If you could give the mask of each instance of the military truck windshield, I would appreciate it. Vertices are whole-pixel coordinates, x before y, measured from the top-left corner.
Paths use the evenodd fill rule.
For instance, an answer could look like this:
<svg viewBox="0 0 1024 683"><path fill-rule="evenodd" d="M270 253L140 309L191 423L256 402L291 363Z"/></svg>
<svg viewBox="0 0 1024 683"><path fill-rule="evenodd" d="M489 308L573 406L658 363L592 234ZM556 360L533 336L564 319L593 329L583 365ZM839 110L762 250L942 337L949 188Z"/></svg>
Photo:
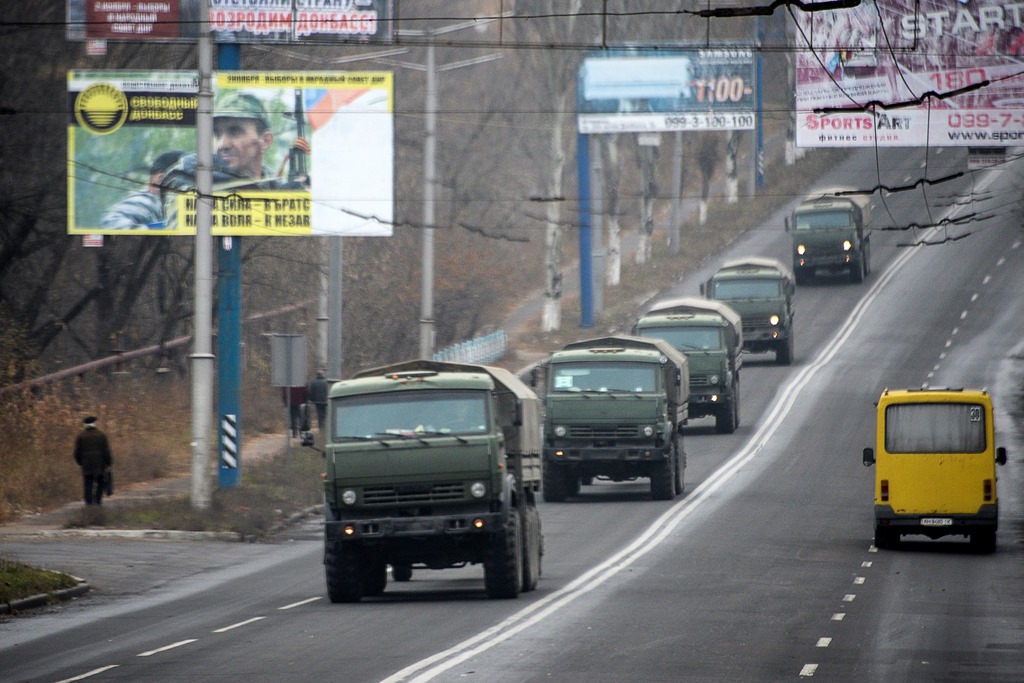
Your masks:
<svg viewBox="0 0 1024 683"><path fill-rule="evenodd" d="M983 406L975 404L921 403L917 404L895 404L887 407L885 415L885 448L888 453L979 453L985 449L985 412Z"/></svg>
<svg viewBox="0 0 1024 683"><path fill-rule="evenodd" d="M654 392L657 387L658 366L645 363L615 362L585 363L557 363L551 365L551 392L610 392L614 391L627 392Z"/></svg>
<svg viewBox="0 0 1024 683"><path fill-rule="evenodd" d="M843 228L853 226L853 220L849 212L844 210L838 211L833 210L827 211L799 213L795 217L795 228L797 231L835 228Z"/></svg>
<svg viewBox="0 0 1024 683"><path fill-rule="evenodd" d="M750 279L724 280L713 281L713 297L722 300L749 299L762 299L777 298L782 296L780 285L780 280L763 278L759 279L752 278Z"/></svg>
<svg viewBox="0 0 1024 683"><path fill-rule="evenodd" d="M652 327L638 330L639 334L644 337L663 339L680 351L704 350L711 351L721 351L724 347L724 342L722 329L717 327L682 327L678 328L664 327Z"/></svg>
<svg viewBox="0 0 1024 683"><path fill-rule="evenodd" d="M333 440L350 438L380 437L390 434L398 436L476 434L488 432L487 395L481 391L451 391L413 391L363 395L334 399L331 404L333 412Z"/></svg>

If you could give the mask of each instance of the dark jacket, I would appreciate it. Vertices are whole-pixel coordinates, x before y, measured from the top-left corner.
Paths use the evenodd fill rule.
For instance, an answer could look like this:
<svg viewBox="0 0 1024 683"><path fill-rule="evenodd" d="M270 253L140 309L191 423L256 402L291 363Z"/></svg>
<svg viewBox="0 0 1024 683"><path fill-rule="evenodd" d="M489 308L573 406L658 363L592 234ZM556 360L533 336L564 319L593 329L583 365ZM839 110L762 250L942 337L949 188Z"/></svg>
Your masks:
<svg viewBox="0 0 1024 683"><path fill-rule="evenodd" d="M328 390L329 388L326 379L318 377L311 382L308 393L309 400L315 404L326 404L328 399Z"/></svg>
<svg viewBox="0 0 1024 683"><path fill-rule="evenodd" d="M84 429L77 437L75 446L74 455L75 462L81 467L83 474L92 475L102 474L106 468L112 465L112 455L107 438L103 432L94 427Z"/></svg>

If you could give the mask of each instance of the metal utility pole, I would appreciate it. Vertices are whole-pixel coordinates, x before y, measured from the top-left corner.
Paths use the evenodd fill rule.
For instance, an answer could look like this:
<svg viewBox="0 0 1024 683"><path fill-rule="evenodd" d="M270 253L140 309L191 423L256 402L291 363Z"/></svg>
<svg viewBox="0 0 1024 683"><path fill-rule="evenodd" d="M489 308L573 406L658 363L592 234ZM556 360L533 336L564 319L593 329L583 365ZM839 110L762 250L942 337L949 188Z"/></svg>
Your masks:
<svg viewBox="0 0 1024 683"><path fill-rule="evenodd" d="M199 66L199 90L197 104L196 142L197 150L196 188L195 287L194 312L194 350L192 356L192 429L191 506L196 509L208 509L211 503L210 458L211 416L213 408L214 358L212 351L212 199L213 98L212 83L213 44L209 21L209 4L203 1L200 5L200 27L198 48Z"/></svg>
<svg viewBox="0 0 1024 683"><path fill-rule="evenodd" d="M403 62L390 62L398 66L426 72L424 150L423 261L422 265L421 308L419 324L419 355L421 359L430 359L433 355L435 330L433 306L434 262L434 239L436 188L436 130L437 96L436 75L438 71L446 71L482 63L500 58L501 54L494 54L444 65L438 69L435 60L435 37L470 27L482 30L488 23L513 15L504 12L500 17L466 21L435 29L398 31L399 36L411 36L427 38L427 59L425 65Z"/></svg>

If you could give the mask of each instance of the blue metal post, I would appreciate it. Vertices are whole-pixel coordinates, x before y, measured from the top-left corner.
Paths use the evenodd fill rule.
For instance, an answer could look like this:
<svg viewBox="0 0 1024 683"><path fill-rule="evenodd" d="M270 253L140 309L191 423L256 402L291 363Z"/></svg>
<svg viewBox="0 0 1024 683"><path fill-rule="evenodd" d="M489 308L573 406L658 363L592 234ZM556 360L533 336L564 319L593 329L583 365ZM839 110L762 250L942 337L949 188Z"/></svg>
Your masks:
<svg viewBox="0 0 1024 683"><path fill-rule="evenodd" d="M593 328L592 257L592 245L590 203L590 163L589 136L578 132L577 137L579 216L579 268L580 286L581 328Z"/></svg>
<svg viewBox="0 0 1024 683"><path fill-rule="evenodd" d="M220 489L236 487L240 484L241 462L241 355L241 239L237 237L222 237L218 257L218 319L217 332L218 384L218 452L219 456L218 485ZM233 44L221 44L218 48L218 70L238 70L240 65L240 46Z"/></svg>

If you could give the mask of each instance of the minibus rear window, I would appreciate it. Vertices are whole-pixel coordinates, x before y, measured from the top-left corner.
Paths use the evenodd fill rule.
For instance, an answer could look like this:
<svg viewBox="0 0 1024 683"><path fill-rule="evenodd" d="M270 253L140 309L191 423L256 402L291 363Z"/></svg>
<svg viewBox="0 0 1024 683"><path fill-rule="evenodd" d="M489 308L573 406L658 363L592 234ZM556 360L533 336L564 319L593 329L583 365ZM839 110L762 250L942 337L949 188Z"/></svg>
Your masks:
<svg viewBox="0 0 1024 683"><path fill-rule="evenodd" d="M982 453L986 446L985 411L983 405L960 403L919 403L915 404L896 404L886 407L885 444L888 453Z"/></svg>

